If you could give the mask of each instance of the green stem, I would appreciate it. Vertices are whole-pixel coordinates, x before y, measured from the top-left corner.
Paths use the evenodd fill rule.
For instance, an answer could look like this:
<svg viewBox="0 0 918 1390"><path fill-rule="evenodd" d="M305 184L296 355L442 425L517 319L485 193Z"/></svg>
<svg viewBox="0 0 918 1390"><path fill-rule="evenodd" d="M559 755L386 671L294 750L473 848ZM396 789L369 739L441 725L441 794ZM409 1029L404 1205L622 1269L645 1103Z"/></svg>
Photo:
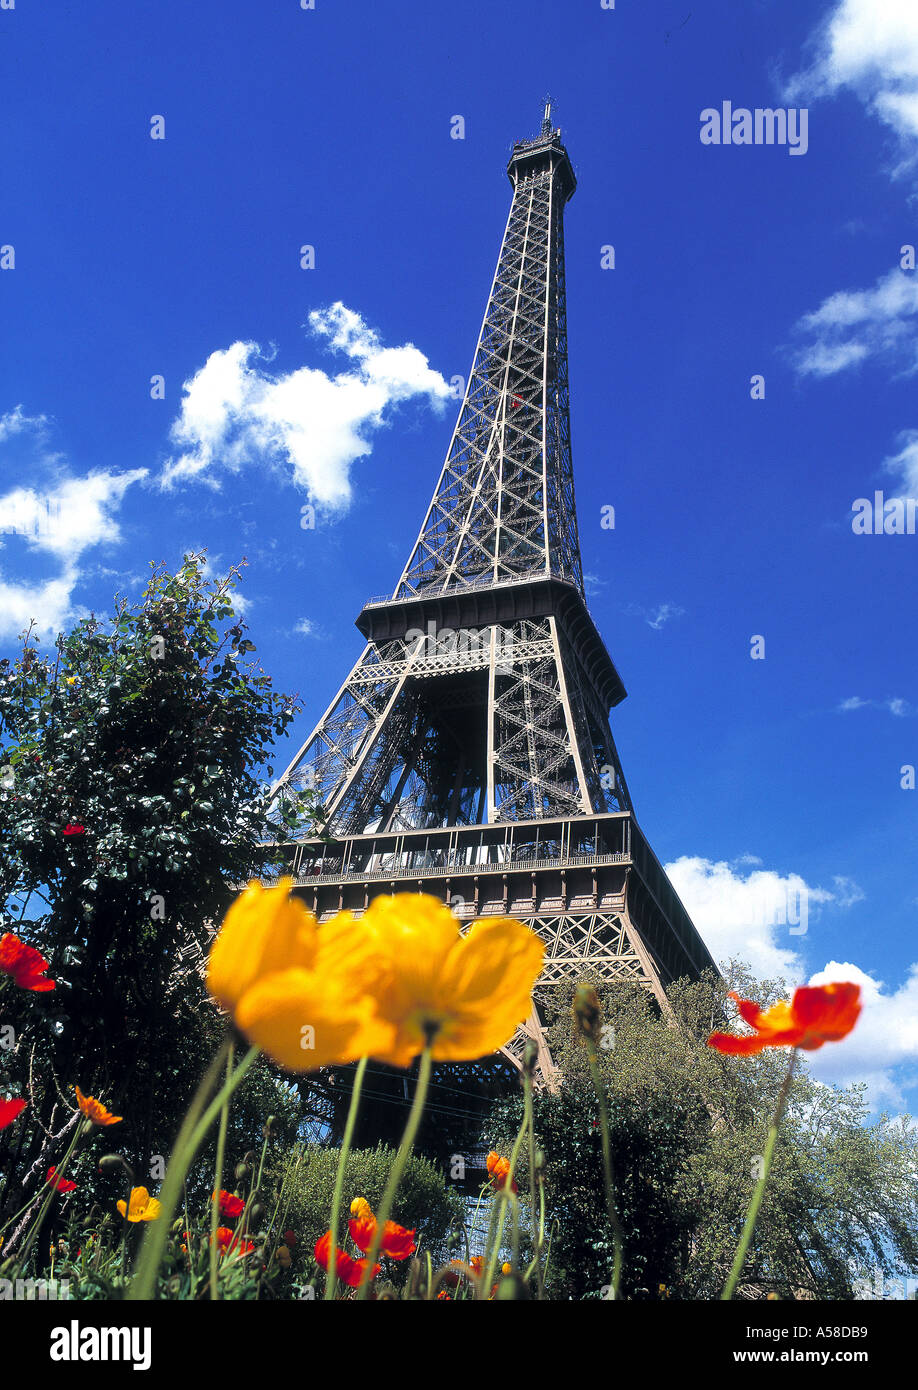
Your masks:
<svg viewBox="0 0 918 1390"><path fill-rule="evenodd" d="M42 1204L37 1217L32 1224L23 1247L18 1257L19 1267L24 1273L26 1268L26 1259L49 1210L57 1189L57 1182L63 1175L84 1128L83 1121L77 1121L72 1139L59 1168L55 1167L55 1179L47 1184L48 1192Z"/></svg>
<svg viewBox="0 0 918 1390"><path fill-rule="evenodd" d="M524 1079L524 1098L525 1114L528 1118L528 1150L529 1164L531 1229L533 1245L533 1261L539 1300L544 1298L544 1286L541 1265L541 1251L544 1229L544 1196L541 1184L539 1185L540 1197L540 1212L538 1220L536 1214L536 1156L531 1074L527 1073ZM532 1264L524 1277L528 1279L531 1275Z"/></svg>
<svg viewBox="0 0 918 1390"><path fill-rule="evenodd" d="M218 1259L217 1236L219 1208L219 1194L221 1190L229 1106L225 1100L220 1113L215 1171L215 1187L211 1204L210 1221L210 1247L209 1251L210 1293L211 1300L219 1300L218 1279ZM226 1080L228 1083L232 1075L234 1052L234 1044L230 1043L226 1064Z"/></svg>
<svg viewBox="0 0 918 1390"><path fill-rule="evenodd" d="M432 1068L431 1046L427 1045L421 1055L419 1072L412 1105L398 1152L388 1180L376 1219L376 1228L373 1241L367 1255L366 1266L357 1297L365 1301L372 1276L372 1271L381 1246L386 1224L390 1217L393 1201L416 1137L426 1100Z"/></svg>
<svg viewBox="0 0 918 1390"><path fill-rule="evenodd" d="M368 1062L368 1056L360 1059L356 1070L348 1113L337 1166L331 1213L330 1230L329 1265L327 1272L324 1297L327 1302L334 1298L337 1280L337 1241L341 1201L346 1167L354 1132L362 1087Z"/></svg>
<svg viewBox="0 0 918 1390"><path fill-rule="evenodd" d="M231 1042L227 1038L216 1055L200 1085L184 1120L168 1166L160 1198L161 1208L160 1218L150 1224L144 1238L136 1273L126 1296L130 1301L144 1301L153 1298L158 1273L174 1212L189 1168L203 1140L223 1105L239 1084L259 1054L259 1048L251 1048L239 1066L201 1117L202 1112Z"/></svg>
<svg viewBox="0 0 918 1390"><path fill-rule="evenodd" d="M598 1067L595 1044L589 1036L586 1040L590 1071L597 1097L600 1111L604 1180L607 1210L612 1228L614 1249L612 1285L608 1296L611 1302L618 1299L623 1260L624 1236L617 1210L607 1109L604 1089Z"/></svg>
<svg viewBox="0 0 918 1390"><path fill-rule="evenodd" d="M721 1296L721 1301L729 1301L733 1295L745 1262L770 1171L781 1121L790 1089L797 1056L797 1048L791 1050L789 1065L778 1098L775 1111L768 1134L763 1161L762 1175L757 1182L745 1221L743 1230L730 1273Z"/></svg>
<svg viewBox="0 0 918 1390"><path fill-rule="evenodd" d="M514 1174L521 1146L526 1132L528 1121L527 1113L524 1104L524 1117L512 1149L509 1164L509 1170L498 1195L499 1222L496 1239L490 1247L479 1293L481 1299L487 1298L496 1270L496 1264L502 1244L507 1205L512 1205L514 1214L514 1223L518 1226L518 1199L513 1190ZM516 1249L513 1256L516 1265Z"/></svg>

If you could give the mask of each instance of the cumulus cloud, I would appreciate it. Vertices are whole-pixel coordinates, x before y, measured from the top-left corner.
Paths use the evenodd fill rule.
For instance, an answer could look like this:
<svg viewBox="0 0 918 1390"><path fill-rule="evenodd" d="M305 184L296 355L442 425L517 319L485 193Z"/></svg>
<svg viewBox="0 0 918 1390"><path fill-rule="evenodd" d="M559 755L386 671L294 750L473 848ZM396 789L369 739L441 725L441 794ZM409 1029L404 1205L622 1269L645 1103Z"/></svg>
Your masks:
<svg viewBox="0 0 918 1390"><path fill-rule="evenodd" d="M165 489L195 479L218 486L221 471L236 472L248 465L270 461L290 468L293 480L318 505L340 510L351 502L351 465L372 452L372 435L387 424L391 407L416 397L441 410L452 395L449 385L412 343L386 348L358 314L337 301L328 309L309 314L309 329L330 351L347 359L346 367L334 374L306 366L280 376L266 370L270 356L255 342L239 342L211 354L204 366L185 384L181 412L170 434L179 452L165 464L160 483Z"/></svg>
<svg viewBox="0 0 918 1390"><path fill-rule="evenodd" d="M864 900L864 893L851 877L834 875L832 890L810 885L798 873L782 874L762 867L758 856L744 855L731 863L684 855L664 868L716 961L724 965L732 956L746 961L758 978L783 976L792 982L803 978L804 969L800 953L814 910L827 903L844 910Z"/></svg>
<svg viewBox="0 0 918 1390"><path fill-rule="evenodd" d="M814 61L788 83L787 97L792 102L836 95L843 90L852 91L871 113L897 135L901 158L892 171L897 174L913 166L918 156L918 9L913 0L838 0L810 42Z"/></svg>
<svg viewBox="0 0 918 1390"><path fill-rule="evenodd" d="M732 864L725 861L714 862L700 857L684 856L664 867L715 960L722 964L733 956L745 960L758 977L784 976L789 979L801 978L802 964L797 948L806 934L812 909L823 903L838 900L840 894L808 885L798 873L783 875L773 870L760 868L754 857L746 856ZM846 879L843 896L849 899L854 885Z"/></svg>
<svg viewBox="0 0 918 1390"><path fill-rule="evenodd" d="M811 918L814 905L831 904L835 910L848 910L866 899L858 883L843 874L834 876L832 890L811 887L799 874L782 874L762 868L756 856L746 855L731 863L685 856L664 867L715 959L722 964L732 957L746 961L758 978L783 976L790 986L847 980L861 985L863 1013L849 1038L806 1054L813 1075L827 1084L866 1083L873 1108L905 1106L905 1093L918 1079L918 964L912 966L905 983L893 990L853 963L831 961L813 975L801 956L809 938L805 935L791 936L791 929Z"/></svg>
<svg viewBox="0 0 918 1390"><path fill-rule="evenodd" d="M121 535L116 513L129 486L147 476L144 468L117 474L98 470L82 477L62 475L59 455L42 452L36 467L54 466L55 479L45 486L15 487L0 497L0 552L3 548L3 536L22 536L32 554L52 557L60 571L50 578L20 580L0 571L0 638L14 637L34 620L41 634L53 636L80 611L74 604L74 591L82 578L81 557L95 546L119 542ZM49 423L45 416L26 416L20 406L0 417L0 445L22 435L43 445Z"/></svg>
<svg viewBox="0 0 918 1390"><path fill-rule="evenodd" d="M869 359L875 359L898 366L906 375L918 370L918 278L895 267L866 290L840 291L831 295L815 310L803 316L794 327L794 332L803 343L791 353L798 373L825 377L834 375Z"/></svg>
<svg viewBox="0 0 918 1390"><path fill-rule="evenodd" d="M35 549L49 552L63 561L74 561L87 549L98 544L120 540L120 529L112 512L119 506L125 492L130 485L146 476L146 469L137 469L121 474L95 472L83 477L72 477L43 492L30 488L15 488L0 498L0 534L16 534L26 537Z"/></svg>
<svg viewBox="0 0 918 1390"><path fill-rule="evenodd" d="M809 983L815 985L838 981L850 981L861 985L863 1010L855 1029L846 1039L826 1046L807 1055L811 1070L817 1078L827 1083L845 1085L857 1080L866 1083L873 1106L904 1107L904 1091L918 1077L918 964L912 966L907 979L899 989L891 990L853 963L830 961L822 970L811 976Z"/></svg>

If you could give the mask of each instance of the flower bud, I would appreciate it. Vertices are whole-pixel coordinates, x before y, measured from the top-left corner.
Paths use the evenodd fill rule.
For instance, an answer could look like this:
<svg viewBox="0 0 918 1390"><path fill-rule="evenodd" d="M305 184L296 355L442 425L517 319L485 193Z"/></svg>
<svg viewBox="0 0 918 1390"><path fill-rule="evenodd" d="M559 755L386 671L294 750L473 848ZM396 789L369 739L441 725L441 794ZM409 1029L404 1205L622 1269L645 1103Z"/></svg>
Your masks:
<svg viewBox="0 0 918 1390"><path fill-rule="evenodd" d="M118 1154L107 1154L100 1159L99 1172L115 1172L120 1169L127 1175L133 1187L135 1180L135 1173L124 1157Z"/></svg>
<svg viewBox="0 0 918 1390"><path fill-rule="evenodd" d="M585 1037L595 1040L598 1034L601 1015L601 1005L597 992L593 987L586 984L580 984L577 988L573 1004L573 1013L580 1032Z"/></svg>

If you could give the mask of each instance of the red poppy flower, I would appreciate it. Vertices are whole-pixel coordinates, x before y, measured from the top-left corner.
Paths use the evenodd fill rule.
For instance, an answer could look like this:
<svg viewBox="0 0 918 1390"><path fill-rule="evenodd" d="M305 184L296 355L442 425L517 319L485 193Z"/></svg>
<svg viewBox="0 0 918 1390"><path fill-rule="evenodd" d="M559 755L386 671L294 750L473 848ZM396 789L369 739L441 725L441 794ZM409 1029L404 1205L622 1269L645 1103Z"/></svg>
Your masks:
<svg viewBox="0 0 918 1390"><path fill-rule="evenodd" d="M41 992L55 989L55 981L42 978L50 963L34 948L26 944L15 934L7 932L0 939L0 973L4 973L12 977L15 984L21 988Z"/></svg>
<svg viewBox="0 0 918 1390"><path fill-rule="evenodd" d="M0 1131L12 1123L13 1123L28 1103L23 1099L11 1099L9 1100L0 1100Z"/></svg>
<svg viewBox="0 0 918 1390"><path fill-rule="evenodd" d="M506 1186L510 1171L510 1161L499 1156L496 1152L492 1151L487 1155L487 1170L491 1179L492 1186L497 1190L501 1190ZM511 1189L515 1194L518 1190L516 1181L511 1181Z"/></svg>
<svg viewBox="0 0 918 1390"><path fill-rule="evenodd" d="M737 1002L740 1017L757 1031L750 1035L715 1033L708 1038L708 1045L724 1053L734 1055L754 1055L769 1047L789 1046L814 1051L826 1042L840 1040L851 1032L861 1012L860 986L853 983L831 983L827 985L797 988L791 1002L779 1001L764 1013L755 1003L741 999L735 992L730 995Z"/></svg>
<svg viewBox="0 0 918 1390"><path fill-rule="evenodd" d="M414 1253L416 1248L415 1237L415 1229L409 1230L392 1221L386 1221L379 1251L396 1260L404 1260ZM350 1235L356 1246L365 1253L369 1251L375 1237L377 1226L375 1217L349 1220Z"/></svg>
<svg viewBox="0 0 918 1390"><path fill-rule="evenodd" d="M339 1248L336 1252L336 1277L349 1287L356 1288L361 1284L367 1265L367 1260L355 1260ZM330 1264L331 1232L327 1231L316 1243L314 1251L315 1258L320 1267L327 1271ZM377 1264L372 1268L371 1281L379 1274L381 1266Z"/></svg>
<svg viewBox="0 0 918 1390"><path fill-rule="evenodd" d="M54 1185L55 1189L59 1192L64 1193L68 1193L76 1190L77 1184L73 1181L57 1176L56 1167L53 1166L48 1170L46 1182Z"/></svg>
<svg viewBox="0 0 918 1390"><path fill-rule="evenodd" d="M217 1228L216 1237L218 1247L221 1253L246 1254L250 1253L254 1248L253 1242L247 1239L242 1235L227 1227L222 1226Z"/></svg>
<svg viewBox="0 0 918 1390"><path fill-rule="evenodd" d="M63 830L63 836L80 836L85 834L85 827L77 823L68 823Z"/></svg>
<svg viewBox="0 0 918 1390"><path fill-rule="evenodd" d="M288 1230L284 1232L283 1240L285 1244L292 1249L298 1244L298 1241L295 1232L292 1230Z"/></svg>
<svg viewBox="0 0 918 1390"><path fill-rule="evenodd" d="M214 1194L219 1203L219 1215L226 1220L236 1220L245 1208L245 1202L233 1194L221 1189L218 1194Z"/></svg>

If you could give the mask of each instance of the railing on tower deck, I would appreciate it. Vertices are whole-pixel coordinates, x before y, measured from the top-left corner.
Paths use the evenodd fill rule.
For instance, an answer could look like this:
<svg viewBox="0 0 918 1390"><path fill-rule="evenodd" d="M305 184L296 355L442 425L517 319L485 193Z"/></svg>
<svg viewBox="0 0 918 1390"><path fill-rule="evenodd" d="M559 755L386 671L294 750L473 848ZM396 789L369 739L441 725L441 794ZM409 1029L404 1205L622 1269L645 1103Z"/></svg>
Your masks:
<svg viewBox="0 0 918 1390"><path fill-rule="evenodd" d="M631 816L624 811L569 820L520 822L381 832L349 837L331 844L311 840L295 847L291 869L299 885L348 880L384 880L458 876L494 872L524 872L631 862Z"/></svg>
<svg viewBox="0 0 918 1390"><path fill-rule="evenodd" d="M528 583L534 580L552 578L577 588L576 582L568 575L555 568L548 570L542 567L510 578L495 579L490 572L459 583L454 579L442 584L421 587L401 598L394 598L392 594L372 596L365 601L364 608L394 603L401 603L453 594L461 594L473 590Z"/></svg>

